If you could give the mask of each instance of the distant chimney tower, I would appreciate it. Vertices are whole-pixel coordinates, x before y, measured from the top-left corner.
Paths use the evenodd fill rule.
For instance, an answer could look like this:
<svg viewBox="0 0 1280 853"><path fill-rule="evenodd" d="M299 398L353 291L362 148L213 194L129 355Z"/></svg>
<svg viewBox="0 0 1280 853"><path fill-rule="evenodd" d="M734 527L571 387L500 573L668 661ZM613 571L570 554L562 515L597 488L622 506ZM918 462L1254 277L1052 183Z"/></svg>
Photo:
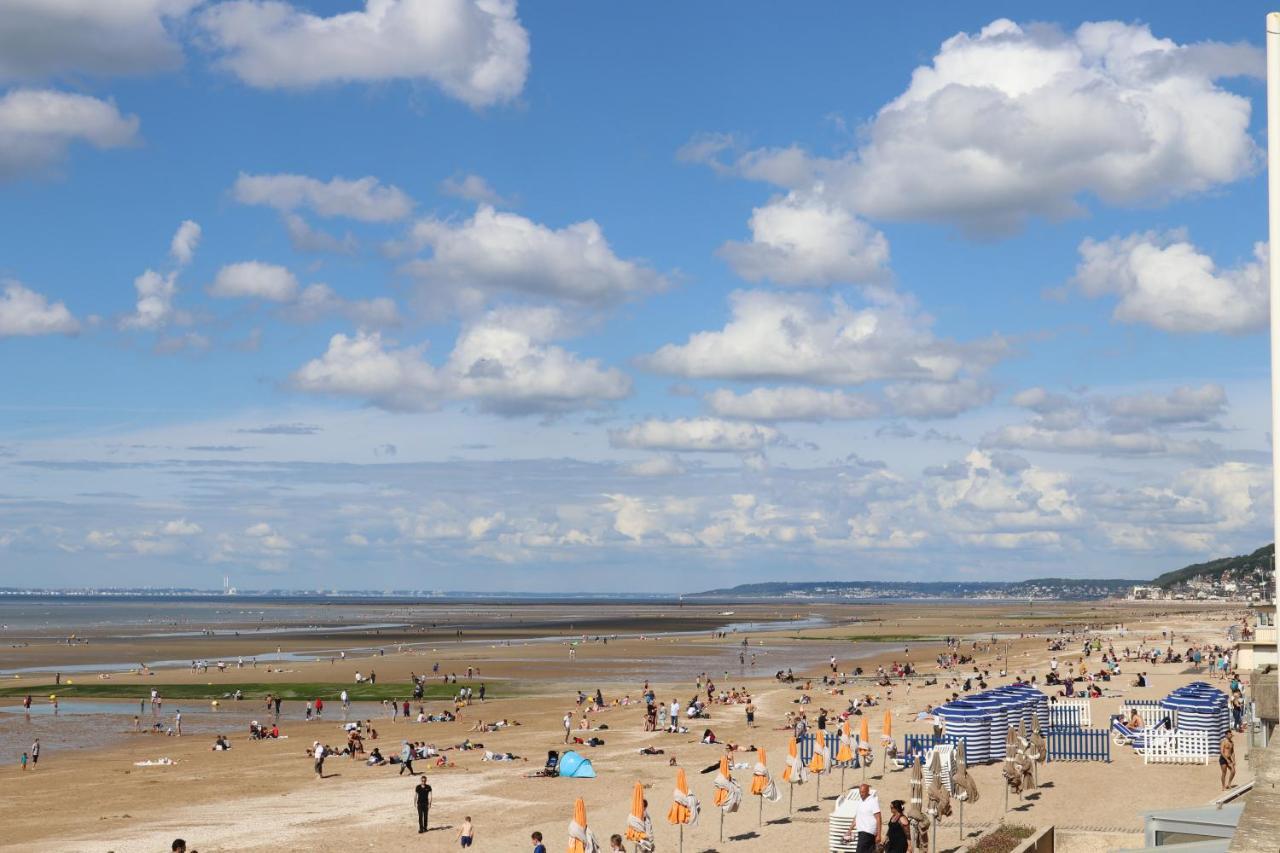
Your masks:
<svg viewBox="0 0 1280 853"><path fill-rule="evenodd" d="M224 575L223 582L223 588L224 594L229 595L231 592L231 587L229 575Z"/></svg>

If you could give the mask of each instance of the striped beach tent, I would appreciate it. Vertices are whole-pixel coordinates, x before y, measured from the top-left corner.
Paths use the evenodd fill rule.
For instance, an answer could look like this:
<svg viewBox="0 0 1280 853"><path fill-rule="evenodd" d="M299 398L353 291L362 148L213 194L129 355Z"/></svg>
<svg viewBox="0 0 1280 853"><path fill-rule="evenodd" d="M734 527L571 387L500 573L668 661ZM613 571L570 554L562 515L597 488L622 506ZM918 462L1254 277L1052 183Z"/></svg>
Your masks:
<svg viewBox="0 0 1280 853"><path fill-rule="evenodd" d="M1211 743L1217 745L1230 727L1230 713L1228 699L1225 693L1199 681L1173 691L1161 701L1161 708L1175 714L1175 728L1180 731L1203 731L1207 733Z"/></svg>
<svg viewBox="0 0 1280 853"><path fill-rule="evenodd" d="M990 760L990 718L988 709L966 700L958 700L935 708L934 713L945 722L947 734L965 739L967 760L972 763L983 763Z"/></svg>

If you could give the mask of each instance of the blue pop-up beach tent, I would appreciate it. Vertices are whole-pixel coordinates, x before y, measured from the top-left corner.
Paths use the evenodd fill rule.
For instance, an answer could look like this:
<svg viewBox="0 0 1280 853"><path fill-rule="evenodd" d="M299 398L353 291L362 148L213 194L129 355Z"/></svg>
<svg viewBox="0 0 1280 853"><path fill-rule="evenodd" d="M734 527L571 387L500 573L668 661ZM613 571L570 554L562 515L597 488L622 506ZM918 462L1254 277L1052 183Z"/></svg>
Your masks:
<svg viewBox="0 0 1280 853"><path fill-rule="evenodd" d="M597 778L591 761L574 751L566 751L560 759L559 764L559 773L560 777L579 778Z"/></svg>

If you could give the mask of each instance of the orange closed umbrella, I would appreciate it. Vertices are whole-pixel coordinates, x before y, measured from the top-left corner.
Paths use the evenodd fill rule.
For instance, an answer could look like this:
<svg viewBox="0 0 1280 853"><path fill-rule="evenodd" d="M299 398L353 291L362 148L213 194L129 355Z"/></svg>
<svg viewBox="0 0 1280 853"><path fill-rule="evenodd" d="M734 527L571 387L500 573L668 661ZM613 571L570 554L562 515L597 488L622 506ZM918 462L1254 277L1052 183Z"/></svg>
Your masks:
<svg viewBox="0 0 1280 853"><path fill-rule="evenodd" d="M893 735L892 731L893 729L891 712L887 709L884 714L882 732L883 739L892 740Z"/></svg>
<svg viewBox="0 0 1280 853"><path fill-rule="evenodd" d="M714 804L718 807L722 806L729 800L729 792L725 787L717 786L714 797ZM727 756L721 756L718 772L718 776L731 781L731 772Z"/></svg>
<svg viewBox="0 0 1280 853"><path fill-rule="evenodd" d="M583 798L576 798L574 806L574 815L568 826L569 842L566 853L597 853L599 846L592 832L588 827L585 804Z"/></svg>
<svg viewBox="0 0 1280 853"><path fill-rule="evenodd" d="M787 763L783 773L783 780L795 784L803 783L807 778L807 772L799 757L797 740L793 736L789 742Z"/></svg>
<svg viewBox="0 0 1280 853"><path fill-rule="evenodd" d="M818 730L814 736L814 749L808 766L811 773L822 774L827 771L829 760L829 750L825 730Z"/></svg>
<svg viewBox="0 0 1280 853"><path fill-rule="evenodd" d="M638 842L649 839L651 834L645 807L643 787L642 783L638 781L634 785L631 809L627 822L626 836L627 840Z"/></svg>
<svg viewBox="0 0 1280 853"><path fill-rule="evenodd" d="M861 719L860 723L859 740L859 753L865 756L869 756L871 752L869 742L869 723L868 718L864 715Z"/></svg>
<svg viewBox="0 0 1280 853"><path fill-rule="evenodd" d="M852 733L850 720L846 719L842 724L839 742L839 748L836 759L837 763L843 764L852 762L854 756L852 745Z"/></svg>
<svg viewBox="0 0 1280 853"><path fill-rule="evenodd" d="M696 797L690 793L684 769L678 767L677 772L673 797L673 803L668 813L667 818L670 823L679 825L696 824L698 804Z"/></svg>
<svg viewBox="0 0 1280 853"><path fill-rule="evenodd" d="M766 788L771 782L767 769L766 762L766 752L762 747L757 750L757 762L753 774L751 789L751 794L757 796L762 796Z"/></svg>

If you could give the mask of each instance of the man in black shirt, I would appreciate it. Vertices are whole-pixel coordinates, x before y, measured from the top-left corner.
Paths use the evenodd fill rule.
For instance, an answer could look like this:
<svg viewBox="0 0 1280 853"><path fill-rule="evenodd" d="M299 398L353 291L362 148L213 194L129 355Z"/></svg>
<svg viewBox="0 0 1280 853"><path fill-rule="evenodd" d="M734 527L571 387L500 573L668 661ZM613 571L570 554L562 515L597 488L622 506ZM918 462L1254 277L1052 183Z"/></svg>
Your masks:
<svg viewBox="0 0 1280 853"><path fill-rule="evenodd" d="M427 778L424 774L415 789L415 800L418 818L419 833L424 833L428 831L428 816L432 791L432 787L427 783Z"/></svg>

